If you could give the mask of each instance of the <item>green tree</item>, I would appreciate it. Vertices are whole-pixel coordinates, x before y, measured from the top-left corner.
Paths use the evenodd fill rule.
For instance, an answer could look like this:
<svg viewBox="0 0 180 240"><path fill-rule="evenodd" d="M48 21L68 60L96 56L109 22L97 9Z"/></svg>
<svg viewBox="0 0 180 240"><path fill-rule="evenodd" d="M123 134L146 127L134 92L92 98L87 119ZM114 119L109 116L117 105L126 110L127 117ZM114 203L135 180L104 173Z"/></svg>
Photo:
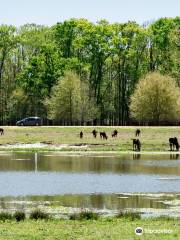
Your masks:
<svg viewBox="0 0 180 240"><path fill-rule="evenodd" d="M171 78L167 76L164 76L157 72L155 72L147 75L139 81L133 95L131 97L131 103L130 105L131 115L134 119L145 122L152 122L158 124L162 121L168 121L179 120L180 116L180 90L175 81Z"/></svg>
<svg viewBox="0 0 180 240"><path fill-rule="evenodd" d="M95 102L92 95L90 95L90 90L88 86L85 82L81 82L80 78L76 74L72 72L66 72L64 77L60 78L57 84L53 87L52 92L50 98L46 100L46 104L48 111L50 120L51 119L63 120L65 124L69 124L71 125L78 122L84 123L86 121L90 121L97 116L98 111L95 105Z"/></svg>
<svg viewBox="0 0 180 240"><path fill-rule="evenodd" d="M11 60L12 55L11 55L14 48L15 48L17 36L16 38L15 33L16 29L14 26L0 25L0 120L1 124L3 124L6 117L5 115L7 104L7 99L9 94L9 90L11 81L9 81L9 76L10 74L8 70L7 69L9 64Z"/></svg>

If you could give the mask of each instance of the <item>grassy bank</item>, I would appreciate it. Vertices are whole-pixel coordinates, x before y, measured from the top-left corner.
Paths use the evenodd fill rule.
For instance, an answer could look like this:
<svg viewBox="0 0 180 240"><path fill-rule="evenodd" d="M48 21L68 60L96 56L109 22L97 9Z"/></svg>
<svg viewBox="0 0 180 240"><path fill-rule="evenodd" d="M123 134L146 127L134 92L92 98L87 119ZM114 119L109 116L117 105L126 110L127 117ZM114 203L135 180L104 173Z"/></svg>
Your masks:
<svg viewBox="0 0 180 240"><path fill-rule="evenodd" d="M29 143L49 142L49 147L47 145L47 149L53 146L54 145L67 144L72 146L63 146L60 150L69 150L104 151L132 151L132 138L135 138L135 131L138 127L97 127L95 128L98 132L101 131L105 131L108 136L108 140L104 140L100 139L99 134L95 140L92 135L92 131L94 127L4 127L5 133L4 135L0 136L0 148L1 150L4 144ZM180 133L180 127L140 127L141 131L140 139L142 144L142 151L169 151L169 146L168 139L175 136L179 137ZM119 133L117 138L111 138L111 132L116 128ZM83 131L84 135L83 139L79 138L79 131ZM76 148L73 148L73 145L76 145Z"/></svg>
<svg viewBox="0 0 180 240"><path fill-rule="evenodd" d="M5 222L0 222L0 240L41 240L45 239L49 240L58 239L65 240L63 239L68 239L94 240L94 239L98 240L109 239L116 240L123 239L121 240L140 239L162 240L175 239L180 239L180 220L166 219L153 219L137 220L131 221L130 219L124 218L118 219L115 218L111 219L87 220L78 221L80 220L38 220L39 221L31 220L26 220L22 222L18 222L10 220ZM142 227L144 232L142 236L136 236L135 231L136 227Z"/></svg>

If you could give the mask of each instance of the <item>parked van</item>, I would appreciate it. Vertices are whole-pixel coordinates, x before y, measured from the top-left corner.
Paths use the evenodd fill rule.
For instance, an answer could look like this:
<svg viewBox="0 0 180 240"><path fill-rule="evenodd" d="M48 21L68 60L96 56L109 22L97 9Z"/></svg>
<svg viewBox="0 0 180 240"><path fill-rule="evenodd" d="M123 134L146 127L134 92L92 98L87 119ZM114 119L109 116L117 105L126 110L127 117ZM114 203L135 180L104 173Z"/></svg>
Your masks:
<svg viewBox="0 0 180 240"><path fill-rule="evenodd" d="M16 125L19 126L38 126L42 125L42 121L41 118L37 117L27 117L29 118L25 118L21 120L16 122Z"/></svg>

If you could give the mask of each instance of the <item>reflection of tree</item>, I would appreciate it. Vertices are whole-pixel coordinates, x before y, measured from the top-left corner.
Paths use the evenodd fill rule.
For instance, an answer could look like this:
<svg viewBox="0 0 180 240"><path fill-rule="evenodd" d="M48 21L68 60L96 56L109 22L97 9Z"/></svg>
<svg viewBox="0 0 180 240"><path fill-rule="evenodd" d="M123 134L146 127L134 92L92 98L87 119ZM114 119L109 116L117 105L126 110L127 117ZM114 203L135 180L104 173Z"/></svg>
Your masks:
<svg viewBox="0 0 180 240"><path fill-rule="evenodd" d="M170 154L170 159L178 160L179 158L179 154Z"/></svg>

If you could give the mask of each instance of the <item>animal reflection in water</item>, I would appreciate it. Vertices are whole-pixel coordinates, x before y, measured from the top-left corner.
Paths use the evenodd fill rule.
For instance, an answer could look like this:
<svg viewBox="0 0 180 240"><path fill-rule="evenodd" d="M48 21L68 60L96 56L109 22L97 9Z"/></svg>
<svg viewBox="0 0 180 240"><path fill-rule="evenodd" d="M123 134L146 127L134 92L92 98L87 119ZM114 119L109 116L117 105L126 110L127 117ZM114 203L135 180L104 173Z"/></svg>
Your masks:
<svg viewBox="0 0 180 240"><path fill-rule="evenodd" d="M174 160L178 160L179 158L179 154L170 154L170 159Z"/></svg>
<svg viewBox="0 0 180 240"><path fill-rule="evenodd" d="M133 154L133 160L137 160L141 159L141 154Z"/></svg>

